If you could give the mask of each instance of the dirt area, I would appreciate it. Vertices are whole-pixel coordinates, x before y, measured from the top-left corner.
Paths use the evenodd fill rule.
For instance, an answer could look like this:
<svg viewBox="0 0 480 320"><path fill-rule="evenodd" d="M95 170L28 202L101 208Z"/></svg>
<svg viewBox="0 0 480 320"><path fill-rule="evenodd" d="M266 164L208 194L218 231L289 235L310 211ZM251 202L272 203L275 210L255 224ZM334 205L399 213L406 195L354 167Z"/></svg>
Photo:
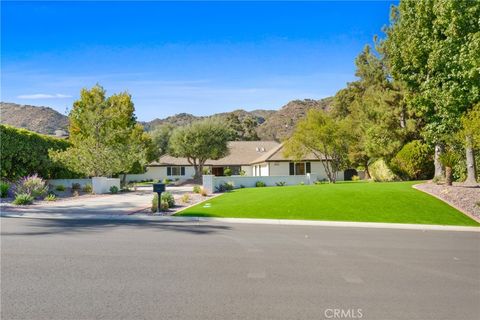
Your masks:
<svg viewBox="0 0 480 320"><path fill-rule="evenodd" d="M453 186L440 185L430 182L428 183L421 184L414 186L418 189L435 196L465 212L478 221L480 221L480 186L466 186L461 183L454 183Z"/></svg>
<svg viewBox="0 0 480 320"><path fill-rule="evenodd" d="M203 196L199 194L191 192L184 192L178 193L172 192L175 200L175 208L169 208L169 210L160 214L167 215L173 215L179 211L194 205L203 201L208 200L218 195L213 195ZM134 214L149 215L156 215L159 213L152 213L151 208L147 208ZM187 194L189 196L183 196ZM152 197L153 199L153 194Z"/></svg>

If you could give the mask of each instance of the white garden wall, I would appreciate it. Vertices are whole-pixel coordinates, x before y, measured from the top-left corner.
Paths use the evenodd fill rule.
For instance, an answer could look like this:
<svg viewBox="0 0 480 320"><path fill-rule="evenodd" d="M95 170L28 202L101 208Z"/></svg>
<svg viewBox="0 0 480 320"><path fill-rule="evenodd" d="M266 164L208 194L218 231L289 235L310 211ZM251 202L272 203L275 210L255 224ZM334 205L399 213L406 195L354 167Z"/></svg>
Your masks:
<svg viewBox="0 0 480 320"><path fill-rule="evenodd" d="M48 180L48 184L54 186L62 185L67 188L71 188L71 187L73 183L77 183L80 184L81 187L83 187L88 184L92 184L92 183L91 179L87 178L83 179L54 179Z"/></svg>
<svg viewBox="0 0 480 320"><path fill-rule="evenodd" d="M114 186L118 187L118 192L120 189L120 179L118 178L95 177L94 177L90 180L92 180L92 188L93 193L97 194L101 194L110 193L110 188Z"/></svg>
<svg viewBox="0 0 480 320"><path fill-rule="evenodd" d="M193 166L185 166L185 176L179 176L173 175L167 176L167 167L147 167L145 173L141 174L127 174L126 180L127 182L134 181L138 182L144 180L149 180L147 181L156 180L162 180L166 178L173 180L178 179L181 181L189 180L194 176L195 172Z"/></svg>
<svg viewBox="0 0 480 320"><path fill-rule="evenodd" d="M251 187L255 187L257 181L262 181L268 186L275 186L277 182L285 182L286 185L313 184L317 180L317 176L314 174L306 174L308 175L296 176L237 176L221 177L210 175L203 175L203 186L209 193L213 193L219 185L232 182L236 188L240 188L242 186L247 188Z"/></svg>

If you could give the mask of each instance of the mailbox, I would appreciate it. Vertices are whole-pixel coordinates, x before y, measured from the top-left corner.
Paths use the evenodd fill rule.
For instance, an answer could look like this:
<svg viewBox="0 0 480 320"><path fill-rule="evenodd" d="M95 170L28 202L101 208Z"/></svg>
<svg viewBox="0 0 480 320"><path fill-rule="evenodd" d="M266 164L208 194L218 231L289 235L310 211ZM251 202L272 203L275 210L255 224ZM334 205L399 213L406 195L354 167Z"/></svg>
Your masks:
<svg viewBox="0 0 480 320"><path fill-rule="evenodd" d="M159 183L154 183L153 186L153 192L158 193L166 192L165 191L165 184Z"/></svg>

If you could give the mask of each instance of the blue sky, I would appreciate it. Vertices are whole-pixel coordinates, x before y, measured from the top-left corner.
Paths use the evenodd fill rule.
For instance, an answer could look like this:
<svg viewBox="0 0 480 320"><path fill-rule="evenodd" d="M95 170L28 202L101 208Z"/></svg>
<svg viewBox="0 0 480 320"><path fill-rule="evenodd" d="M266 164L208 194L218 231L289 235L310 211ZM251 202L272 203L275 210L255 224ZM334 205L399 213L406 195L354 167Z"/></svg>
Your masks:
<svg viewBox="0 0 480 320"><path fill-rule="evenodd" d="M182 112L204 115L237 109L277 109L292 99L319 98L333 95L348 82L354 80L354 59L366 44L371 43L375 34L382 35L381 28L388 23L389 7L396 1L310 2L293 3L281 2L102 2L1 2L1 16L2 101L50 106L63 113L79 95L80 89L100 83L110 94L125 90L132 94L139 120L149 120Z"/></svg>

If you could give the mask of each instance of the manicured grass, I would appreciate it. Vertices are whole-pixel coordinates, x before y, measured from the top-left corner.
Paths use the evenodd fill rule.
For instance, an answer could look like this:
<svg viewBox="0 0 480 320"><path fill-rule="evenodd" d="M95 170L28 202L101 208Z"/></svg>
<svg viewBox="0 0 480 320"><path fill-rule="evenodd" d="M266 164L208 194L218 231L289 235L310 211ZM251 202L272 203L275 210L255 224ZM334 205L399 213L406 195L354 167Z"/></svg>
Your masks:
<svg viewBox="0 0 480 320"><path fill-rule="evenodd" d="M190 208L179 213L180 216L227 217L248 218L283 219L378 222L427 224L479 226L478 223L447 204L427 194L412 188L412 185L419 182L369 183L356 182L358 183L345 183L299 186L292 186L238 189Z"/></svg>

